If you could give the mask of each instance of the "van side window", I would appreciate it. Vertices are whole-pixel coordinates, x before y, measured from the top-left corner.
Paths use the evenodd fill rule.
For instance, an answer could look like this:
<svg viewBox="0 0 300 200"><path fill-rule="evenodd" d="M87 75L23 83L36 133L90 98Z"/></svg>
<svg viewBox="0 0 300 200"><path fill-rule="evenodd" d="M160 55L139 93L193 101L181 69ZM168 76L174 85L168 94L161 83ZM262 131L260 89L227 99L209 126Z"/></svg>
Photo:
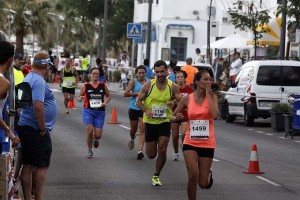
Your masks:
<svg viewBox="0 0 300 200"><path fill-rule="evenodd" d="M257 85L277 86L280 86L280 81L281 83L280 76L281 72L280 71L280 66L260 66L258 71L257 78Z"/></svg>
<svg viewBox="0 0 300 200"><path fill-rule="evenodd" d="M288 66L284 66L283 69L283 75L282 77L283 81L282 85L285 86L300 86L300 67Z"/></svg>

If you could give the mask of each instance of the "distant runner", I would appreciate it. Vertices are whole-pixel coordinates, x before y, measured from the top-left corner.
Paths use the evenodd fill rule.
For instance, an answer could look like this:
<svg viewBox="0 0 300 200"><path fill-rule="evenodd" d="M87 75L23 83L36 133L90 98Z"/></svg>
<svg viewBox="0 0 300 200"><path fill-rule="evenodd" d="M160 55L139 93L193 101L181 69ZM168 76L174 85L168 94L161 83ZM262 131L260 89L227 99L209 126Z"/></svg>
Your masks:
<svg viewBox="0 0 300 200"><path fill-rule="evenodd" d="M87 136L87 143L88 149L87 158L93 158L93 151L91 147L98 148L100 139L102 135L105 117L105 109L108 103L111 99L110 93L106 84L98 81L100 73L99 67L92 68L90 73L91 77L91 81L84 84L80 91L79 97L76 99L81 103L84 99L84 104L82 116L83 121L85 125Z"/></svg>

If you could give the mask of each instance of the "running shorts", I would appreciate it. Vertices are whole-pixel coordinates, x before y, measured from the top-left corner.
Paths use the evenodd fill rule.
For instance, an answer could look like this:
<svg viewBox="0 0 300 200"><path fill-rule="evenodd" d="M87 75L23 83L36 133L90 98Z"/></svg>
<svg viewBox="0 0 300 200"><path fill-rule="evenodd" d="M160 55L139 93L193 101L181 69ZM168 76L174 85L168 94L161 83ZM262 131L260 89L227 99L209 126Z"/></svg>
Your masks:
<svg viewBox="0 0 300 200"><path fill-rule="evenodd" d="M82 118L82 119L85 125L92 125L96 128L100 128L103 129L105 117L105 111L100 111L84 108L83 107Z"/></svg>
<svg viewBox="0 0 300 200"><path fill-rule="evenodd" d="M171 129L171 123L169 122L163 122L165 123L157 124L153 124L145 123L145 141L148 142L158 141L159 137L163 136L170 137Z"/></svg>
<svg viewBox="0 0 300 200"><path fill-rule="evenodd" d="M70 88L62 87L62 92L65 93L71 94L75 94L75 88Z"/></svg>
<svg viewBox="0 0 300 200"><path fill-rule="evenodd" d="M196 151L198 155L198 157L204 157L213 158L214 156L214 148L205 148L197 147L185 144L183 144L182 152L183 151L189 150Z"/></svg>
<svg viewBox="0 0 300 200"><path fill-rule="evenodd" d="M135 121L139 119L139 118L143 118L143 111L139 110L131 109L128 110L129 119L133 121Z"/></svg>

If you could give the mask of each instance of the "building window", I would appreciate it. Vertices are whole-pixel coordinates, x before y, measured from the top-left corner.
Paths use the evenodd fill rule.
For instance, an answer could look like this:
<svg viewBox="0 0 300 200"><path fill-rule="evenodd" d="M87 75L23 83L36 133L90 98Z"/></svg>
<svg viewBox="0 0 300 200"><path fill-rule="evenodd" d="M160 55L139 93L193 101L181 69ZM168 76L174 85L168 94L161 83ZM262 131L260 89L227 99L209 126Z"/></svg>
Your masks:
<svg viewBox="0 0 300 200"><path fill-rule="evenodd" d="M185 61L186 57L187 49L187 38L185 38L171 37L171 43L170 58L173 59L177 59L177 61Z"/></svg>

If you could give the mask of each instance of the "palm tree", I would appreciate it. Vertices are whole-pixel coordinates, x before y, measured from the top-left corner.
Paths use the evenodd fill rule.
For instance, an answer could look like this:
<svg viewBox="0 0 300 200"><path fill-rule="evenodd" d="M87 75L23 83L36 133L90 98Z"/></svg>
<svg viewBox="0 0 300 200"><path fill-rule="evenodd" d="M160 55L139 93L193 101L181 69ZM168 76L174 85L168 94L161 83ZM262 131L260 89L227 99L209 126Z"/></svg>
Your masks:
<svg viewBox="0 0 300 200"><path fill-rule="evenodd" d="M16 39L16 52L23 53L24 51L23 45L24 43L24 37L30 33L37 34L44 38L46 34L46 28L45 30L46 25L49 20L49 15L48 17L47 12L50 7L49 1L45 1L31 0L32 1L24 0L11 0L9 4L10 8L16 12L14 16L13 29L15 31Z"/></svg>

